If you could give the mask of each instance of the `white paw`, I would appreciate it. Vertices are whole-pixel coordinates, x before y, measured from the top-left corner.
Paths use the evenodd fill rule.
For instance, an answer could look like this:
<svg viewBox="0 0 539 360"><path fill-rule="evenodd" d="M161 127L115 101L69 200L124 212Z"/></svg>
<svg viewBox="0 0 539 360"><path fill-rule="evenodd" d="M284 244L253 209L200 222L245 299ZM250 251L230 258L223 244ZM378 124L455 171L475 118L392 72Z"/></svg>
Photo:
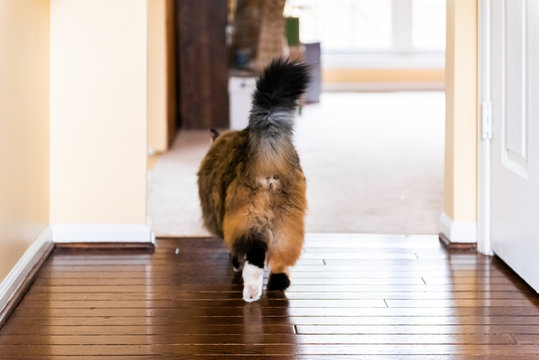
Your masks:
<svg viewBox="0 0 539 360"><path fill-rule="evenodd" d="M244 264L243 272L242 275L244 284L243 293L243 300L247 302L253 302L259 300L262 293L264 269L251 264L247 260Z"/></svg>
<svg viewBox="0 0 539 360"><path fill-rule="evenodd" d="M244 301L249 303L254 302L260 299L262 292L262 286L254 285L244 285L243 294L243 299Z"/></svg>

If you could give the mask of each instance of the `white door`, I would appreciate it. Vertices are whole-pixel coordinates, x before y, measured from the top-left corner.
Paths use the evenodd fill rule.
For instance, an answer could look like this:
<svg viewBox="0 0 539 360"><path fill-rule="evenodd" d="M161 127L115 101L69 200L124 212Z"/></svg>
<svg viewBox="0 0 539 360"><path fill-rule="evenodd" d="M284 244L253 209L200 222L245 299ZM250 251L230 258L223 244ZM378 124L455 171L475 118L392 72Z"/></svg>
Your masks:
<svg viewBox="0 0 539 360"><path fill-rule="evenodd" d="M491 0L491 93L493 126L491 156L491 242L493 251L501 258L531 286L539 292L539 25L539 0Z"/></svg>

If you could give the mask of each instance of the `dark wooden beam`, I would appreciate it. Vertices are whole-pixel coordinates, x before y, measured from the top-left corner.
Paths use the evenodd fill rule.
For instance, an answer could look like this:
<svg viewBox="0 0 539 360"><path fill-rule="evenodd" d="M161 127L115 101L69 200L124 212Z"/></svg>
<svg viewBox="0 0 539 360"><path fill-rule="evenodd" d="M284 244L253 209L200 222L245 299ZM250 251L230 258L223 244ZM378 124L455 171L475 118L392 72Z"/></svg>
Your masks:
<svg viewBox="0 0 539 360"><path fill-rule="evenodd" d="M192 129L228 128L229 124L228 73L227 54L225 32L227 21L227 0L178 0L176 4L177 17L176 48L178 111L181 128Z"/></svg>

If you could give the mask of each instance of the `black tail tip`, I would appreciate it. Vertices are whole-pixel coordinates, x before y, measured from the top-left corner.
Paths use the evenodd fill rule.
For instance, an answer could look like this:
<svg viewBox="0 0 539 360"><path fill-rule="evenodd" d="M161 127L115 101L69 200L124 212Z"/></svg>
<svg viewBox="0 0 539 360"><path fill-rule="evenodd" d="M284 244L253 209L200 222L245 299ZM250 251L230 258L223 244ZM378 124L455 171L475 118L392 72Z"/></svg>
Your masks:
<svg viewBox="0 0 539 360"><path fill-rule="evenodd" d="M290 285L290 281L287 274L283 273L272 273L270 275L268 283L267 288L269 291L276 290L282 290L280 291L287 289Z"/></svg>
<svg viewBox="0 0 539 360"><path fill-rule="evenodd" d="M272 72L278 72L295 73L304 77L308 80L310 66L300 61L291 59L286 57L277 57L272 59L270 63L264 68L263 73Z"/></svg>
<svg viewBox="0 0 539 360"><path fill-rule="evenodd" d="M284 81L289 85L287 86L298 87L298 91L304 91L310 79L309 69L310 71L310 66L299 61L283 57L277 57L272 60L270 64L265 67L261 77L267 81L272 82L271 80Z"/></svg>
<svg viewBox="0 0 539 360"><path fill-rule="evenodd" d="M277 105L294 106L294 103L305 90L309 81L309 66L302 63L285 58L280 57L273 60L263 71L257 82L257 90L254 95L254 103L265 108L270 108Z"/></svg>

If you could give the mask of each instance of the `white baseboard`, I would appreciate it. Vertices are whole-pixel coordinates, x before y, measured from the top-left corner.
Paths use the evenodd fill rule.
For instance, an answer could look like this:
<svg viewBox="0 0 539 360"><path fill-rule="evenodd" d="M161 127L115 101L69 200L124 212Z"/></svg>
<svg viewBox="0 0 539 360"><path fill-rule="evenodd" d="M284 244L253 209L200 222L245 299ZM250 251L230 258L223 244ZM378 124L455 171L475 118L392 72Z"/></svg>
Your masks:
<svg viewBox="0 0 539 360"><path fill-rule="evenodd" d="M0 284L0 314L3 314L6 307L13 296L24 283L33 271L46 257L54 247L54 244L52 240L52 232L49 226L40 233L37 239L33 242Z"/></svg>
<svg viewBox="0 0 539 360"><path fill-rule="evenodd" d="M142 224L51 224L52 232L52 238L55 243L97 243L112 242L135 243L155 243L155 236L148 225Z"/></svg>
<svg viewBox="0 0 539 360"><path fill-rule="evenodd" d="M477 224L474 222L468 222L456 221L454 220L444 213L442 213L439 220L439 228L441 233L452 243L477 243Z"/></svg>
<svg viewBox="0 0 539 360"><path fill-rule="evenodd" d="M33 242L0 284L0 325L6 320L16 301L15 296L20 293L20 289L25 285L53 249L56 243L150 243L155 244L155 236L149 225L141 224L56 224L48 227L41 232L37 239Z"/></svg>

